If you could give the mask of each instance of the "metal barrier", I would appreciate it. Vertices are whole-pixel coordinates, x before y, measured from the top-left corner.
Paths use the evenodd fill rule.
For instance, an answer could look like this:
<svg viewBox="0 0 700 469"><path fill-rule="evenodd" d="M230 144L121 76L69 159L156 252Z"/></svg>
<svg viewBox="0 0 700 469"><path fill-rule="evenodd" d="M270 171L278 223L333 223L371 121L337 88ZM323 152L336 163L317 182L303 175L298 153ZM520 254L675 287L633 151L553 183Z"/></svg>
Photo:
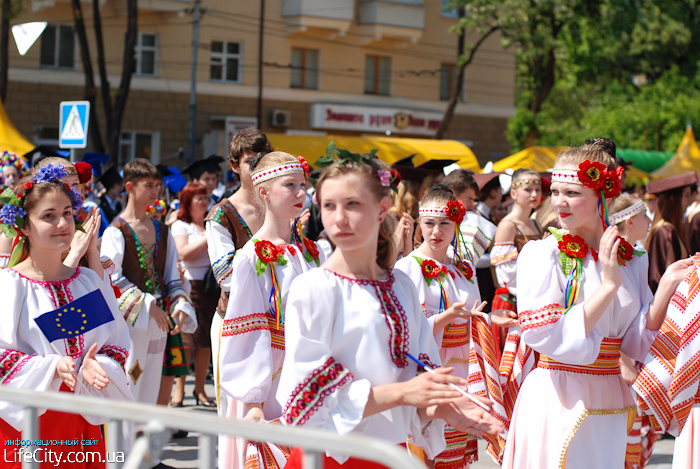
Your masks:
<svg viewBox="0 0 700 469"><path fill-rule="evenodd" d="M170 439L170 427L199 433L198 460L200 469L211 469L216 467L216 439L218 434L243 437L251 441L266 441L287 446L298 446L306 451L305 469L321 469L322 454L328 451L372 461L397 469L425 469L424 465L398 446L358 436L342 436L317 430L271 424L262 424L191 412L184 412L164 407L128 402L82 397L68 393L42 392L23 390L0 386L0 400L16 404L26 408L22 440L38 440L37 408L45 408L56 411L91 415L107 419L106 442L107 452L119 452L123 448L122 435L122 421L128 421L144 424L132 445L129 457L123 465L119 462L108 462L107 469L147 469L151 467L143 462L153 459ZM38 469L38 463L24 459L22 469Z"/></svg>

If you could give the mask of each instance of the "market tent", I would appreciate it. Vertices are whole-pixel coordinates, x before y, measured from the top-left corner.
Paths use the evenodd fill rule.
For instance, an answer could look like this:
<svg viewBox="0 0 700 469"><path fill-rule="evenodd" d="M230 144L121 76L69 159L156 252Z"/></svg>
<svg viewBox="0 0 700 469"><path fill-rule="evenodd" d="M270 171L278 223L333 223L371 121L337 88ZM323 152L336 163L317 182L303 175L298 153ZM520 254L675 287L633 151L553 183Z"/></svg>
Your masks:
<svg viewBox="0 0 700 469"><path fill-rule="evenodd" d="M671 152L652 151L631 149L617 149L616 154L623 160L627 162L633 162L633 166L647 173L650 173L658 169L670 160L675 154Z"/></svg>
<svg viewBox="0 0 700 469"><path fill-rule="evenodd" d="M14 126L10 120L1 101L0 103L0 153L4 150L15 152L21 155L24 155L33 149L35 145L26 140Z"/></svg>
<svg viewBox="0 0 700 469"><path fill-rule="evenodd" d="M436 160L443 160L445 164L432 169L439 169L443 166L455 161L461 168L470 169L476 172L480 171L478 160L470 149L462 143L452 140L441 140L406 138L380 137L353 137L333 135L325 136L313 136L278 134L267 134L268 138L272 143L274 149L305 157L310 164L314 163L317 159L325 154L326 147L330 141L334 141L337 148L345 149L358 153L368 153L373 149L378 149L377 156L388 164L393 164L407 157L413 156L413 164L417 167Z"/></svg>
<svg viewBox="0 0 700 469"><path fill-rule="evenodd" d="M691 126L688 126L684 136L674 156L664 165L652 173L653 178L663 178L691 171L700 172L700 149L697 144Z"/></svg>
<svg viewBox="0 0 700 469"><path fill-rule="evenodd" d="M494 163L493 167L495 172L504 171L509 168L515 169L526 168L532 169L538 172L544 172L552 168L557 155L568 147L562 147L532 146Z"/></svg>

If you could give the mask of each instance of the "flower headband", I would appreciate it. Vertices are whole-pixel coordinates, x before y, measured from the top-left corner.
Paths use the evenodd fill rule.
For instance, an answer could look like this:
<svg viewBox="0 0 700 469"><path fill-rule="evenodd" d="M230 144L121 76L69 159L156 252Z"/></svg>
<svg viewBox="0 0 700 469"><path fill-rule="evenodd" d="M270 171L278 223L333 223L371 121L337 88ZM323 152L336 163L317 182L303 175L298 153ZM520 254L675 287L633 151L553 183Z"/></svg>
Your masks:
<svg viewBox="0 0 700 469"><path fill-rule="evenodd" d="M352 152L348 150L336 148L335 141L330 141L326 149L326 155L321 156L314 164L318 167L323 168L327 167L336 162L339 164L345 163L370 164L372 160L376 158L377 149L373 149L367 154L361 154ZM394 169L387 171L381 169L376 171L377 176L383 186L388 187L393 191L398 193L398 185L401 181L400 173Z"/></svg>
<svg viewBox="0 0 700 469"><path fill-rule="evenodd" d="M633 205L622 210L610 216L608 220L610 225L616 225L633 217L640 213L646 212L646 207L643 201L639 201Z"/></svg>
<svg viewBox="0 0 700 469"><path fill-rule="evenodd" d="M557 182L582 185L593 190L598 193L599 199L599 205L603 205L601 215L604 230L609 226L607 210L605 199L620 195L621 189L621 178L625 168L619 167L614 170L610 170L603 163L586 160L579 165L579 169L554 169L552 172L552 183Z"/></svg>
<svg viewBox="0 0 700 469"><path fill-rule="evenodd" d="M433 217L438 218L443 217L448 218L456 223L457 227L462 223L466 210L461 201L459 199L454 201L448 201L444 206L423 206L419 207L419 217Z"/></svg>
<svg viewBox="0 0 700 469"><path fill-rule="evenodd" d="M536 185L540 185L542 184L540 179L521 179L517 181L513 181L511 184L511 189L515 189L519 187L528 185L532 184Z"/></svg>
<svg viewBox="0 0 700 469"><path fill-rule="evenodd" d="M17 236L17 229L24 228L24 219L26 212L23 208L24 200L27 193L36 185L52 181L60 181L69 174L64 167L50 164L39 169L31 180L21 185L17 193L9 188L5 189L0 196L0 200L4 205L0 211L0 228L7 238L12 238ZM72 208L76 211L82 208L83 198L76 190L64 183L65 187L70 191Z"/></svg>
<svg viewBox="0 0 700 469"><path fill-rule="evenodd" d="M0 166L2 167L11 166L16 168L21 178L28 174L30 170L29 166L26 161L21 158L17 153L4 150L0 159Z"/></svg>
<svg viewBox="0 0 700 469"><path fill-rule="evenodd" d="M290 174L302 173L308 178L309 172L309 166L305 159L300 155L297 162L286 162L251 173L251 177L254 187L269 180Z"/></svg>

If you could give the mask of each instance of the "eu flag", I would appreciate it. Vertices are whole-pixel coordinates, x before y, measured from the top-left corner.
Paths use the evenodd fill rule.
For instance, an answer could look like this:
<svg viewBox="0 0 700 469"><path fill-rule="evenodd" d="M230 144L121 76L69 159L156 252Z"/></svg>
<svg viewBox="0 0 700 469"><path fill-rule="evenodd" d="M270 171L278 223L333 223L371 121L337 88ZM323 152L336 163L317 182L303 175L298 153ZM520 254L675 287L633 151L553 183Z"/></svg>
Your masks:
<svg viewBox="0 0 700 469"><path fill-rule="evenodd" d="M98 289L53 311L44 314L36 318L35 321L50 342L61 339L71 338L87 332L113 320L113 316L100 290Z"/></svg>

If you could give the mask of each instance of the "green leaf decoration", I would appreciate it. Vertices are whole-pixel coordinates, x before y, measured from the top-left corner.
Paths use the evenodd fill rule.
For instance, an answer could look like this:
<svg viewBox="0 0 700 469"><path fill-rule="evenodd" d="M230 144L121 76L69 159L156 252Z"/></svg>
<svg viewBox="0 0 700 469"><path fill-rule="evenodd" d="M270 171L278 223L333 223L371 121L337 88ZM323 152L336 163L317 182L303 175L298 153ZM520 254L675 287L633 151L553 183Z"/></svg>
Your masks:
<svg viewBox="0 0 700 469"><path fill-rule="evenodd" d="M474 284L473 280L471 279L466 279L472 284Z"/></svg>
<svg viewBox="0 0 700 469"><path fill-rule="evenodd" d="M447 277L447 273L446 275L445 271L441 271L438 275L440 277L446 279Z"/></svg>
<svg viewBox="0 0 700 469"><path fill-rule="evenodd" d="M314 261L317 267L320 267L320 260L318 259L314 259Z"/></svg>
<svg viewBox="0 0 700 469"><path fill-rule="evenodd" d="M275 262L277 263L277 264L282 266L287 264L289 262L281 255L280 254Z"/></svg>
<svg viewBox="0 0 700 469"><path fill-rule="evenodd" d="M646 253L646 251L634 249L633 251L633 255L637 257L643 257Z"/></svg>
<svg viewBox="0 0 700 469"><path fill-rule="evenodd" d="M334 160L335 159L324 156L322 156L312 164L315 166L320 168L324 168L328 166L334 162Z"/></svg>
<svg viewBox="0 0 700 469"><path fill-rule="evenodd" d="M416 256L412 256L418 263L422 268L422 264L423 260L420 258Z"/></svg>
<svg viewBox="0 0 700 469"><path fill-rule="evenodd" d="M307 250L304 254L304 256L305 260L309 263L313 261L314 259L310 252Z"/></svg>
<svg viewBox="0 0 700 469"><path fill-rule="evenodd" d="M15 220L15 223L17 227L21 229L24 228L24 218L22 217L17 216ZM76 225L77 227L78 220L76 220ZM81 225L82 227L82 223L81 221Z"/></svg>
<svg viewBox="0 0 700 469"><path fill-rule="evenodd" d="M428 277L423 276L427 286L430 286L432 282L432 278Z"/></svg>
<svg viewBox="0 0 700 469"><path fill-rule="evenodd" d="M327 146L326 151L326 157L332 161L335 157L335 153L336 145L334 141L330 141Z"/></svg>
<svg viewBox="0 0 700 469"><path fill-rule="evenodd" d="M558 229L550 226L549 230L552 235L558 240L556 241L561 241L563 237L564 234L567 234L567 231L562 229Z"/></svg>
<svg viewBox="0 0 700 469"><path fill-rule="evenodd" d="M0 224L0 228L4 234L8 239L10 239L14 238L17 234L16 230L10 226L5 224Z"/></svg>
<svg viewBox="0 0 700 469"><path fill-rule="evenodd" d="M13 199L16 199L15 193L9 188L6 188L0 195L0 202L4 203L5 204L10 204ZM18 204L13 204L16 205Z"/></svg>
<svg viewBox="0 0 700 469"><path fill-rule="evenodd" d="M574 266L574 260L566 255L565 253L560 251L559 256L562 268L563 273L567 276L569 275Z"/></svg>
<svg viewBox="0 0 700 469"><path fill-rule="evenodd" d="M8 269L13 267L22 261L22 256L24 249L24 245L26 237L22 236L12 251L10 259L9 258ZM3 228L7 225L1 225Z"/></svg>
<svg viewBox="0 0 700 469"><path fill-rule="evenodd" d="M378 149L371 149L369 153L370 158L375 158L377 157L376 154L378 151Z"/></svg>
<svg viewBox="0 0 700 469"><path fill-rule="evenodd" d="M262 261L263 260L257 259L255 267L256 267L256 272L258 276L261 276L267 269L267 264Z"/></svg>

